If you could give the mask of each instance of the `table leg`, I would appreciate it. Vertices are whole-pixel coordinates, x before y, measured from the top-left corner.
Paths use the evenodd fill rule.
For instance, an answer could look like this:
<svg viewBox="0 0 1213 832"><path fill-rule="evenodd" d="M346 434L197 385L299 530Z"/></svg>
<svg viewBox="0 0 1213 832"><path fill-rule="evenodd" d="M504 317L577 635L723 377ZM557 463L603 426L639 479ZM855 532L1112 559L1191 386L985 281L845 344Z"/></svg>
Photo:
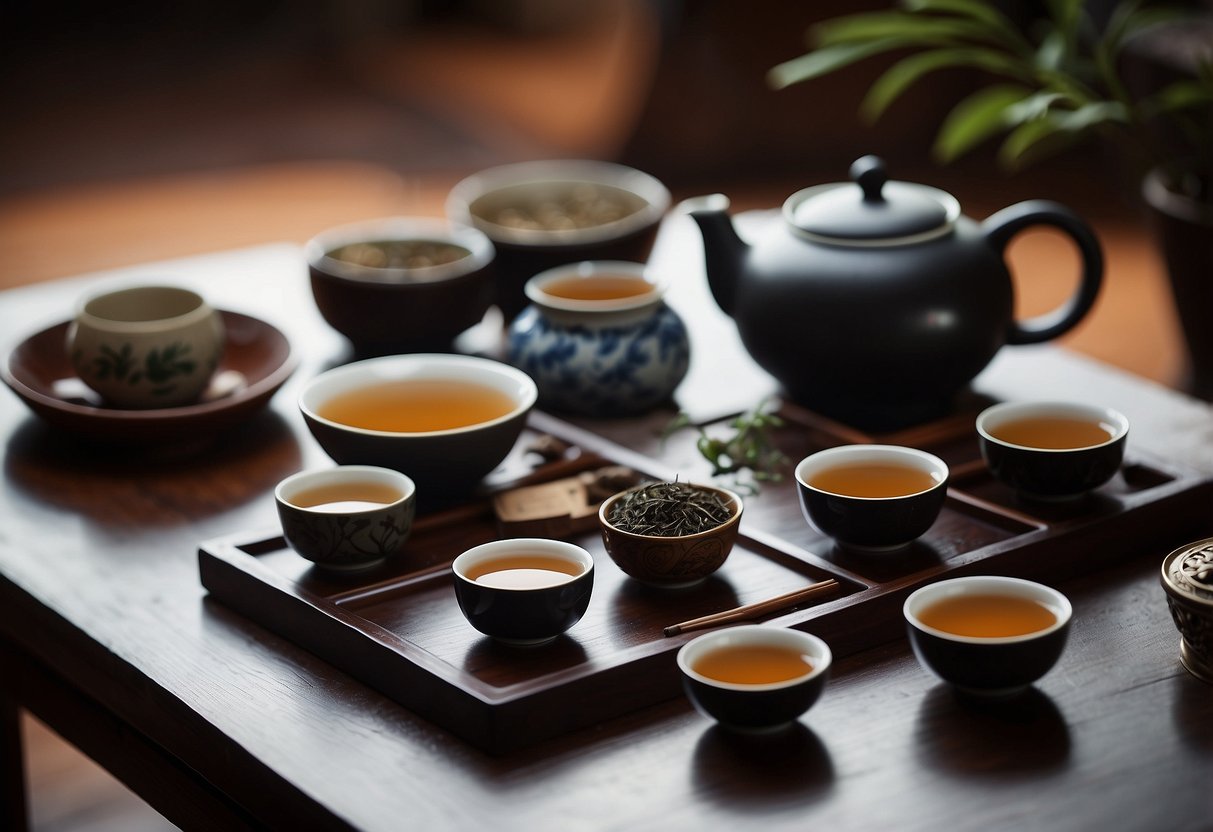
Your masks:
<svg viewBox="0 0 1213 832"><path fill-rule="evenodd" d="M0 696L4 726L3 810L0 814L0 829L24 830L28 828L19 719L22 707L87 755L176 825L194 828L236 830L260 828L258 823L185 765L83 693L28 656L0 641L0 678L6 681Z"/></svg>
<svg viewBox="0 0 1213 832"><path fill-rule="evenodd" d="M21 709L6 691L0 690L0 828L21 832L28 830L28 818L26 796L26 784L21 727ZM12 671L0 664L0 676L8 677L4 670Z"/></svg>

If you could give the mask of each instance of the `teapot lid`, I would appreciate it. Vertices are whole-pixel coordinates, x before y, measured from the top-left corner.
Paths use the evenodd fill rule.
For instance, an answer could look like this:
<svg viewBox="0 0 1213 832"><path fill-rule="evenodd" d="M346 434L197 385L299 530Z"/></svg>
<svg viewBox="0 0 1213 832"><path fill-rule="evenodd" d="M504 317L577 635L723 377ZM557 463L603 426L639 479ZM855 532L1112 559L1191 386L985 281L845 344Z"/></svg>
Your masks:
<svg viewBox="0 0 1213 832"><path fill-rule="evenodd" d="M960 212L958 202L949 193L924 185L888 180L883 160L875 156L865 156L853 163L850 170L852 182L841 182L811 187L795 193L783 204L784 217L798 234L817 241L852 246L901 245L924 241L949 233Z"/></svg>

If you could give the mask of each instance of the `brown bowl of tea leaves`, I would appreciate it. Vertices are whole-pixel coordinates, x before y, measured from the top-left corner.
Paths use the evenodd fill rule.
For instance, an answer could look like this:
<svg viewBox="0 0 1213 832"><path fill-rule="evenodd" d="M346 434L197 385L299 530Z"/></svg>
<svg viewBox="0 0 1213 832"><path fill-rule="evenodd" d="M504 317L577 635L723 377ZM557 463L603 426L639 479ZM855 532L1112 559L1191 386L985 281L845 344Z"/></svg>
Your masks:
<svg viewBox="0 0 1213 832"><path fill-rule="evenodd" d="M458 335L482 321L492 302L494 247L486 235L473 228L430 218L394 217L345 225L325 231L308 242L306 249L312 293L318 310L329 325L349 339L360 356L432 351L447 352Z"/></svg>
<svg viewBox="0 0 1213 832"><path fill-rule="evenodd" d="M664 587L683 587L700 583L723 565L736 542L743 505L741 498L734 492L714 486L677 482L655 482L622 491L604 501L598 513L606 551L623 572L644 583Z"/></svg>

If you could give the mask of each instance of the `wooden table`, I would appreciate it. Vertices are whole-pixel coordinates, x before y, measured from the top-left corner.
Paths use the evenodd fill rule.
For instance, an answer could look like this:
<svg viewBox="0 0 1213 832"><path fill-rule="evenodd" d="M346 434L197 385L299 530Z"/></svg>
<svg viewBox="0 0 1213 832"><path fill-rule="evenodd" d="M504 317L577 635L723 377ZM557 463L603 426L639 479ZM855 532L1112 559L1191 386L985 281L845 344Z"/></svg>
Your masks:
<svg viewBox="0 0 1213 832"><path fill-rule="evenodd" d="M1075 603L1075 624L1063 662L1014 705L980 706L964 702L920 668L901 637L841 659L823 697L793 731L763 740L742 740L719 730L677 698L504 757L489 756L209 597L198 581L196 552L199 541L276 524L270 491L280 478L301 468L330 464L304 427L293 402L303 381L342 356L346 347L311 308L299 249L284 245L254 248L12 290L0 295L0 332L12 339L65 318L80 294L104 284L156 278L198 287L219 306L258 315L286 331L301 354L301 367L268 410L207 455L179 460L99 452L70 442L32 417L14 395L0 394L5 486L0 502L0 674L3 696L5 822L21 823L19 709L28 708L183 827L610 829L689 828L930 828L1181 829L1213 825L1213 690L1183 671L1157 573L1163 555L1193 532L1157 529L1155 545L1108 551L1113 565L1057 584ZM977 382L978 390L999 398L1079 394L1118 407L1133 420L1130 447L1213 476L1213 409L1177 394L1056 348L1005 349ZM704 296L701 258L683 219L665 227L653 261L675 284L670 302L693 323L696 361L679 402L700 419L748 406L773 386L739 350L735 332ZM633 425L603 424L602 431L643 441L659 416ZM1191 521L1213 534L1213 512Z"/></svg>

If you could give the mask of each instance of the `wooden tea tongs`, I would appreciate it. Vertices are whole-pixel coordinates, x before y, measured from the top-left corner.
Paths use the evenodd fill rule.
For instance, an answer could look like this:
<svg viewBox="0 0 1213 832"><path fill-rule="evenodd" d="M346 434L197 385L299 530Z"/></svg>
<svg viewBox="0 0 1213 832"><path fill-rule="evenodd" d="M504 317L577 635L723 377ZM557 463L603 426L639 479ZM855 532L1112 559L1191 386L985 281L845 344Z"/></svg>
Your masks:
<svg viewBox="0 0 1213 832"><path fill-rule="evenodd" d="M839 586L838 581L830 578L770 599L707 615L667 627L662 631L666 637L728 623L751 620L795 606L799 603L833 591Z"/></svg>

